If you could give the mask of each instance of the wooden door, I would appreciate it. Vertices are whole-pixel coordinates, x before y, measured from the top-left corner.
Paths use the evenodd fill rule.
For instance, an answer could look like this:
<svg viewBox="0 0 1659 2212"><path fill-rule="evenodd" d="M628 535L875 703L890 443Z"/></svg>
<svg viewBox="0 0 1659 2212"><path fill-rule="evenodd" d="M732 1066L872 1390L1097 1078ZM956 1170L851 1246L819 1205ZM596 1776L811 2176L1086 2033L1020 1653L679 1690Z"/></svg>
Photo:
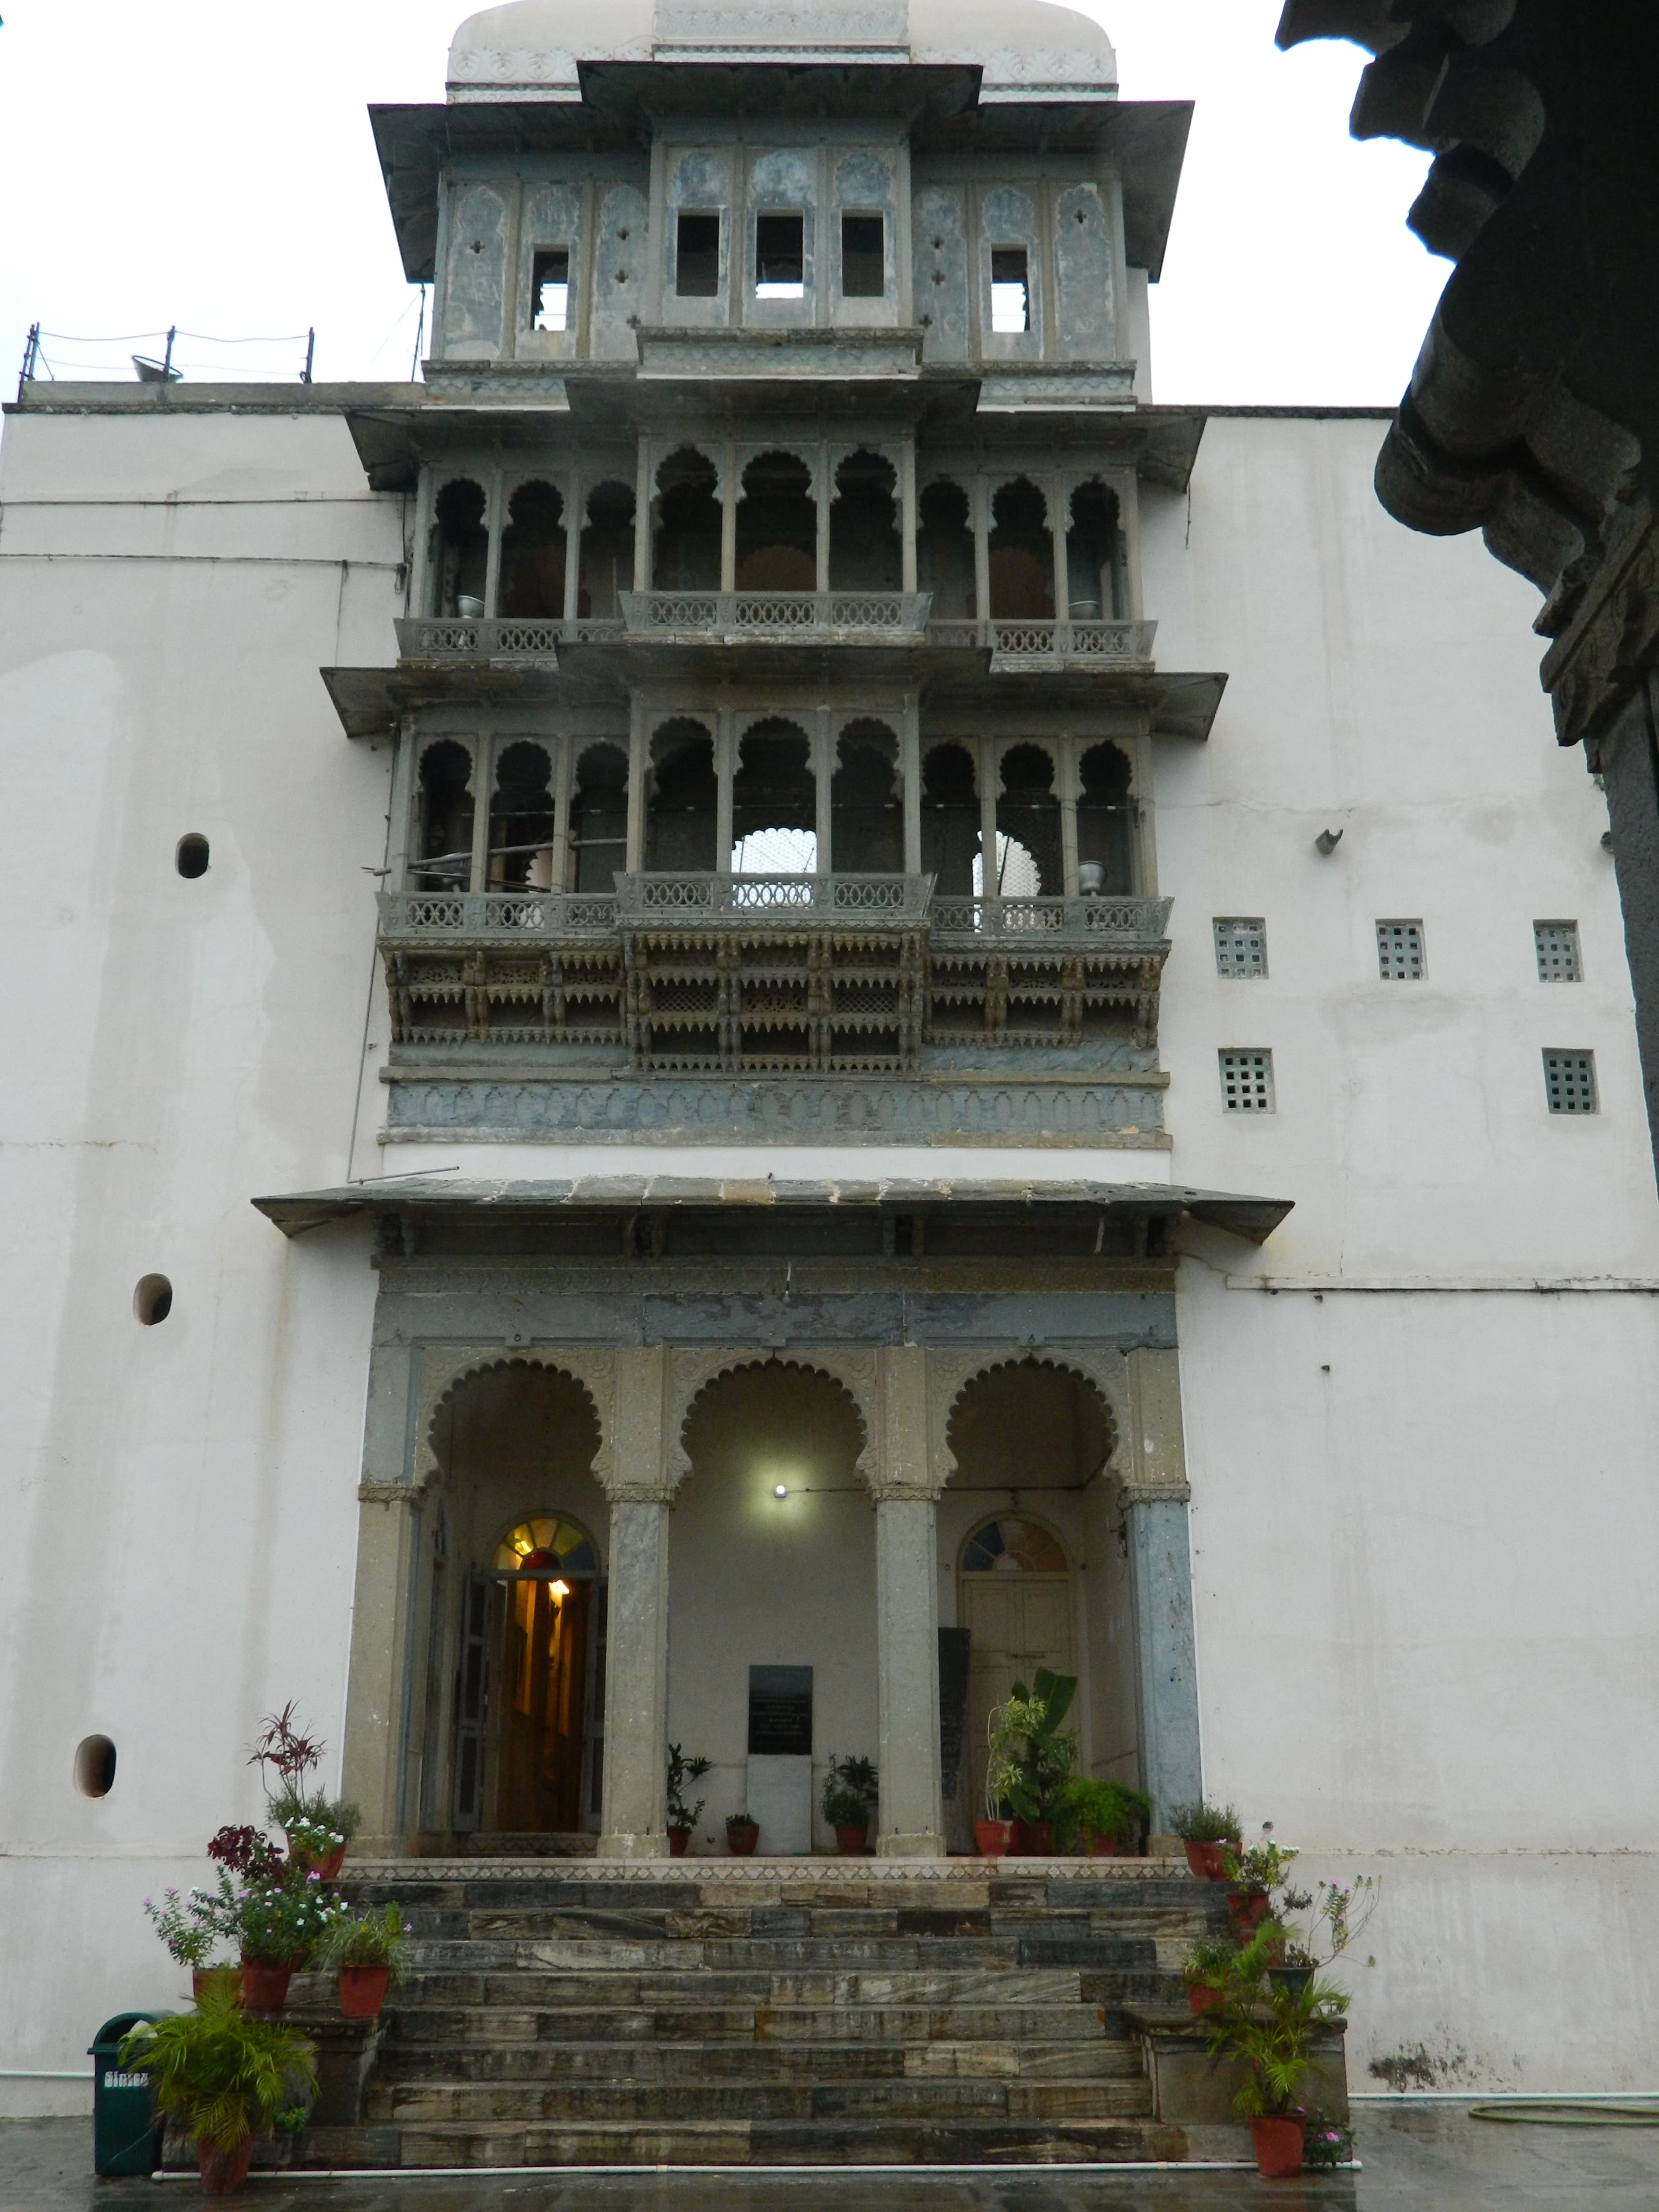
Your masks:
<svg viewBox="0 0 1659 2212"><path fill-rule="evenodd" d="M988 1718L994 1707L1008 1699L1016 1679L1030 1684L1037 1668L1046 1666L1058 1674L1075 1674L1071 1574L993 1571L962 1575L962 1622L971 1632L967 1715L970 1820L983 1818Z"/></svg>

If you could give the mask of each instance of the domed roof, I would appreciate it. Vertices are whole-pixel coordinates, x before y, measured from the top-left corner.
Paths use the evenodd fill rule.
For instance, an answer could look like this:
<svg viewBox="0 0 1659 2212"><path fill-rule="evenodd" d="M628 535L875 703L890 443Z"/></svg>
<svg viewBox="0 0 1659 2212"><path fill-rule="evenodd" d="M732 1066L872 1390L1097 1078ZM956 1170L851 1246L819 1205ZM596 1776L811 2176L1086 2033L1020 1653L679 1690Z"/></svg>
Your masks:
<svg viewBox="0 0 1659 2212"><path fill-rule="evenodd" d="M1109 39L1092 19L1045 0L512 0L464 21L451 46L448 75L451 96L460 100L575 97L578 61L649 61L754 51L757 58L782 51L805 60L817 51L842 60L853 52L873 59L981 64L984 94L1001 99L1109 94L1116 88L1116 63Z"/></svg>

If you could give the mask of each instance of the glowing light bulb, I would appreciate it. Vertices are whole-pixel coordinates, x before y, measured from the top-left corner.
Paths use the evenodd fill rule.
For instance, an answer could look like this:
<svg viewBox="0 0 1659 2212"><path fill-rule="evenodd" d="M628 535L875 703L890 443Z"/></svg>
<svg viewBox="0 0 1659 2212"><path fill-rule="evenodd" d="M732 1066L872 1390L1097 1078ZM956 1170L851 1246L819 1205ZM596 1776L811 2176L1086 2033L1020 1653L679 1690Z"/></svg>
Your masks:
<svg viewBox="0 0 1659 2212"><path fill-rule="evenodd" d="M774 1491L775 1497L780 1499L785 1498L788 1495L787 1486L781 1483L775 1485Z"/></svg>

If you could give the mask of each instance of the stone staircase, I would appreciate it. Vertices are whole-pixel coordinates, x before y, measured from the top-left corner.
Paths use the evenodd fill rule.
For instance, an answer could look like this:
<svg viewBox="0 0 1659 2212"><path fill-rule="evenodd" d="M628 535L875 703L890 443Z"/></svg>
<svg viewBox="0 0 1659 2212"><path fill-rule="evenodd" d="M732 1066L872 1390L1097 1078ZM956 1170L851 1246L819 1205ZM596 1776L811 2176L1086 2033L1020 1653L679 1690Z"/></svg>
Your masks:
<svg viewBox="0 0 1659 2212"><path fill-rule="evenodd" d="M1225 1912L1220 1896L1173 1861L946 1861L933 1868L870 1860L539 1864L419 1862L360 1868L348 1887L361 1902L398 1897L417 1935L416 1968L391 1998L357 2127L313 2127L306 2142L308 2163L381 2166L956 2163L1180 2159L1188 2154L1182 2130L1157 2122L1128 2008L1182 2001L1178 1965L1189 1941Z"/></svg>

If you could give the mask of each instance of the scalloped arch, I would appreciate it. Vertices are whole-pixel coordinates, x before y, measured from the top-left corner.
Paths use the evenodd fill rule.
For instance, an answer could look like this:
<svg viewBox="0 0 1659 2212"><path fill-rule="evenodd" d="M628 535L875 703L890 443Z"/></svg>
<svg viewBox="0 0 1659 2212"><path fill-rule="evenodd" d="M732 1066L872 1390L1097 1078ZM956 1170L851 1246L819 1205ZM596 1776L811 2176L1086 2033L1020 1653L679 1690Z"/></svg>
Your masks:
<svg viewBox="0 0 1659 2212"><path fill-rule="evenodd" d="M1113 1463L1127 1427L1122 1354L1058 1347L978 1354L930 1364L930 1443L935 1466L943 1469L946 1484L959 1473L950 1436L957 1413L968 1390L978 1382L1004 1370L1033 1366L1071 1375L1090 1385L1100 1401L1109 1439L1105 1464Z"/></svg>
<svg viewBox="0 0 1659 2212"><path fill-rule="evenodd" d="M667 1458L671 1492L676 1492L692 1469L685 1435L693 1412L708 1392L725 1376L744 1370L774 1367L817 1375L836 1384L851 1401L860 1425L861 1443L856 1462L858 1473L873 1494L876 1482L875 1443L878 1431L875 1410L875 1369L872 1353L805 1351L782 1354L750 1349L702 1353L677 1352L673 1357L672 1403L677 1413Z"/></svg>
<svg viewBox="0 0 1659 2212"><path fill-rule="evenodd" d="M416 1486L422 1492L441 1471L436 1451L435 1430L440 1413L462 1387L479 1376L518 1367L564 1375L583 1392L593 1413L599 1439L590 1470L603 1487L608 1487L614 1448L615 1363L608 1353L588 1354L563 1348L526 1348L507 1352L495 1346L422 1352L420 1407L416 1436Z"/></svg>

